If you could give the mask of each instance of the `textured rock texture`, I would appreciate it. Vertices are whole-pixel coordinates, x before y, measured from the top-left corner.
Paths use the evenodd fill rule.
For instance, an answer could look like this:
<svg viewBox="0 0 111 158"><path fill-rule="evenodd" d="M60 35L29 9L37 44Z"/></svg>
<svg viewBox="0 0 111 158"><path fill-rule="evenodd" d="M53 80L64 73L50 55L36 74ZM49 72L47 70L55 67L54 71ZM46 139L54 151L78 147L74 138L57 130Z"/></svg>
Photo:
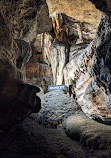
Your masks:
<svg viewBox="0 0 111 158"><path fill-rule="evenodd" d="M42 107L39 113L38 112L38 116L37 114L33 114L29 117L32 118L36 118L37 121L41 124L48 128L57 128L59 127L65 122L66 118L67 118L75 113L79 113L77 112L81 110L79 108L78 106L73 99L72 99L62 91L61 91L55 90L57 91L49 92L48 93L44 95L44 103L43 101Z"/></svg>
<svg viewBox="0 0 111 158"><path fill-rule="evenodd" d="M111 147L111 137L108 135L110 135L111 127L109 126L98 123L90 119L83 114L81 113L82 114L77 114L69 117L66 121L65 128L66 134L75 140L79 140L81 143L83 145L90 148L91 149L101 150L106 149L110 149Z"/></svg>
<svg viewBox="0 0 111 158"><path fill-rule="evenodd" d="M41 63L37 62L36 63L34 62L30 62L26 63L22 69L23 77L24 82L28 83L29 82L36 85L36 86L38 85L40 86L42 79L42 78L46 78L46 79L49 85L50 83L51 85L52 79L52 71L50 67L46 64Z"/></svg>
<svg viewBox="0 0 111 158"><path fill-rule="evenodd" d="M32 51L30 45L26 42L24 40L16 39L15 41L17 44L18 48L18 52L16 61L16 65L19 69L26 63L27 63L32 55Z"/></svg>
<svg viewBox="0 0 111 158"><path fill-rule="evenodd" d="M49 14L52 22L53 32L55 33L55 37L53 34L52 39L52 43L50 37L47 33L45 36L45 40L46 39L44 43L43 53L44 59L46 63L51 64L53 75L54 84L60 84L64 83L68 86L72 81L74 77L73 72L67 72L65 67L74 53L74 51L71 52L72 47L73 48L77 50L80 49L85 48L90 41L94 38L96 34L97 28L100 22L101 16L100 12L96 9L94 5L88 1L87 0L83 2L79 0L73 1L64 1L64 3L63 4L61 0L56 1L52 0L54 1L47 0L48 7L49 9ZM58 45L63 46L59 48L58 49ZM57 38L54 41L53 38ZM72 79L70 79L71 77L70 76L72 75ZM71 71L72 71L72 67L71 66ZM61 48L64 47L64 49ZM52 33L51 31L50 34ZM64 53L64 58L63 56Z"/></svg>
<svg viewBox="0 0 111 158"><path fill-rule="evenodd" d="M94 5L87 0L83 2L79 0L75 1L64 1L63 4L61 0L55 1L47 0L49 10L49 14L52 21L53 31L56 37L52 36L52 41L51 43L50 35L46 33L45 38L43 52L44 59L47 64L51 64L52 71L54 84L58 85L64 83L67 87L71 84L76 83L75 89L77 101L81 106L83 111L90 117L104 123L109 124L111 120L110 107L110 56L110 1L95 1L93 0ZM100 9L101 13L96 9ZM90 44L90 42L94 37L94 39ZM53 40L54 37L57 40ZM98 31L96 30L98 26Z"/></svg>
<svg viewBox="0 0 111 158"><path fill-rule="evenodd" d="M110 115L111 109L110 103L111 97L111 85L110 78L111 80L110 59L110 41L111 19L110 21L111 13L110 15L111 8L110 6L111 2L108 0L94 1L96 0L84 0L84 2L81 0L70 1L66 0L64 2L61 0L56 1L54 0L47 0L47 5L44 0L35 1L37 0L30 1L30 0L13 1L3 0L0 3L0 34L2 38L0 40L0 55L1 63L12 65L11 69L19 72L16 67L20 68L24 76L24 81L28 82L34 85L40 84L43 76L45 75L45 79L47 78L48 83L53 83L49 79L53 76L53 80L54 84L61 84L65 83L67 87L71 84L75 84L75 89L77 101L80 105L83 111L90 117L97 120L105 123L110 124L111 114ZM19 77L16 81L20 80ZM93 40L90 44L90 42L93 38Z"/></svg>
<svg viewBox="0 0 111 158"><path fill-rule="evenodd" d="M110 107L110 28L110 22L111 24L110 17L110 7L108 7L109 1L103 2L96 1L92 1L98 9L99 9L105 13L101 12L102 15L101 22L98 28L97 34L93 41L89 44L85 41L79 42L76 38L76 45L73 44L70 48L69 55L69 60L68 64L66 61L64 68L63 69L63 73L61 77L59 75L59 80L60 80L64 81L59 83L61 83L65 82L65 85L68 86L71 84L75 84L76 81L76 84L75 89L77 100L77 102L81 105L82 109L88 116L101 122L103 122L107 124L110 124L111 120ZM52 14L57 11L60 12L61 7L57 10L55 11L53 7L54 4L56 9L57 9L57 5L56 5L54 1L48 1L49 7L50 12L52 12L51 16L56 19L56 23L60 26L62 18L60 18L60 13ZM79 27L78 35L79 36L79 40L83 40L82 39L83 33L80 33L80 29ZM57 75L54 75L54 79L56 79ZM52 62L53 66L56 62ZM57 28L56 30L60 27L56 27ZM62 67L59 65L58 63L59 67Z"/></svg>
<svg viewBox="0 0 111 158"><path fill-rule="evenodd" d="M24 82L29 83L32 85L38 86L36 85L40 86L41 84L42 79L45 78L48 83L48 85L53 83L52 70L49 64L46 63L46 60L44 60L44 56L43 56L42 52L37 52L37 51L32 49L32 56L28 62L22 66L21 71L23 75L23 78ZM36 49L35 46L34 48ZM48 56L49 58L49 55Z"/></svg>
<svg viewBox="0 0 111 158"><path fill-rule="evenodd" d="M50 59L50 49L53 39L51 35L47 32L46 32L42 34L41 37L41 41L42 53L45 64L46 62L49 66L51 62Z"/></svg>
<svg viewBox="0 0 111 158"><path fill-rule="evenodd" d="M110 65L109 67L110 59L110 14L107 14L103 13L102 16L101 22L99 26L96 38L92 41L90 45L84 49L79 51L76 51L70 61L66 66L64 71L65 75L66 84L70 84L74 79L76 81L76 85L75 89L78 102L81 106L83 110L88 116L93 118L99 121L110 124L111 119L110 108ZM72 66L74 66L73 70L72 71Z"/></svg>
<svg viewBox="0 0 111 158"><path fill-rule="evenodd" d="M64 2L61 0L55 1L57 0L47 0L47 2L49 10L49 15L53 15L55 13L63 13L68 16L72 17L72 18L81 20L82 21L88 22L93 24L97 24L97 21L99 21L101 16L99 12L92 3L87 0L84 1L84 2L80 0L74 0L76 1L70 0L70 2L67 0L64 1Z"/></svg>
<svg viewBox="0 0 111 158"><path fill-rule="evenodd" d="M15 39L22 39L26 41L27 42L33 42L33 41L36 37L37 34L42 32L43 31L50 30L51 23L50 22L48 15L48 9L46 4L44 0L38 1L23 0L19 1L10 1L6 0L4 1L2 0L0 4L1 9L1 13L6 22L7 27L10 29L11 33ZM45 26L46 28L43 27Z"/></svg>
<svg viewBox="0 0 111 158"><path fill-rule="evenodd" d="M111 98L111 70L110 66L111 60L110 58L111 48L111 4L110 0L63 0L47 0L47 5L44 0L25 0L15 1L1 0L0 3L0 82L0 128L5 129L12 125L21 121L26 117L33 112L38 112L41 107L41 102L40 98L41 94L36 92L41 92L40 88L37 87L38 83L47 91L47 84L51 83L52 72L54 84L61 84L65 83L67 87L71 84L76 94L76 101L61 92L52 92L45 94L44 102L41 110L39 114L33 114L22 123L15 132L18 133L10 134L0 133L0 157L4 158L9 157L19 157L24 158L33 157L78 158L94 158L111 157L111 140L110 136L111 130L110 126L98 123L94 120L107 124L111 124L111 106L110 102ZM57 128L62 126L62 129L46 129L42 126L37 124L38 122L47 127ZM63 131L63 126L67 135L74 139L74 142L66 136ZM42 83L44 74L46 82ZM22 78L25 82L30 83L30 85L23 82ZM23 77L20 72L22 70ZM83 112L87 115L86 117Z"/></svg>
<svg viewBox="0 0 111 158"><path fill-rule="evenodd" d="M23 123L19 125L14 128L13 133L9 132L5 134L0 134L0 157L4 158L7 157L12 157L16 158L19 157L24 158L35 157L44 158L42 157L48 158L52 158L50 157L57 158L65 158L69 157L74 158L96 158L100 156L106 157L110 158L111 155L110 150L108 154L108 150L89 150L89 148L84 148L79 142L72 140L68 137L66 135L63 130L59 129L52 129L46 128L38 124L35 119L33 119L27 118Z"/></svg>
<svg viewBox="0 0 111 158"><path fill-rule="evenodd" d="M47 0L47 2L49 10L49 14L52 19L53 26L56 25L55 28L56 36L58 33L56 32L60 32L61 35L64 31L64 37L65 35L65 30L67 35L67 30L68 28L68 33L72 34L70 33L76 34L76 36L78 36L78 32L80 29L82 33L84 38L91 39L93 39L95 35L96 31L96 27L97 28L101 18L101 16L100 12L96 9L94 5L87 0L81 1L83 0L74 0L76 1L71 0L70 2L67 0L64 1L64 2L61 0L56 1L54 0ZM65 20L65 24L64 22Z"/></svg>
<svg viewBox="0 0 111 158"><path fill-rule="evenodd" d="M28 0L18 1L9 1L5 0L7 1L0 1L0 56L0 110L0 128L6 128L9 126L21 121L22 120L32 112L36 112L40 111L41 105L40 94L38 98L37 93L42 91L39 88L32 86L23 83L23 79L22 75L18 69L22 67L24 63L28 61L32 54L32 50L31 46L36 36L39 31L41 23L40 18L40 14L43 19L45 15L46 17L46 22L44 19L45 25L46 23L44 30L50 29L50 21L48 15L48 9L46 4L45 1L41 1L37 2L35 1L32 2ZM28 98L25 97L28 96ZM48 23L48 28L47 26Z"/></svg>
<svg viewBox="0 0 111 158"><path fill-rule="evenodd" d="M61 91L57 91L55 92L50 92L44 95L44 102L42 108L38 114L32 114L29 118L36 122L36 125L39 120L39 123L46 127L46 131L51 130L48 128L55 128L56 132L62 127L65 131L67 135L75 141L79 143L84 147L84 151L87 150L87 152L85 152L85 156L94 158L101 157L106 157L110 158L111 152L110 153L111 143L110 133L111 131L111 127L107 125L104 125L88 118L81 110L77 103L67 95L66 95ZM76 157L74 153L73 153L71 157ZM54 134L55 139L58 138ZM72 147L72 145L70 145L70 150ZM67 144L66 142L62 147ZM80 154L80 156L84 157L84 156ZM67 155L69 152L66 151ZM52 133L48 134L51 135L51 134ZM62 138L66 139L63 137L62 137ZM56 145L56 140L55 143ZM78 155L77 158L79 157Z"/></svg>
<svg viewBox="0 0 111 158"><path fill-rule="evenodd" d="M37 94L36 93L40 92L40 89L36 87L33 87L27 84L23 84L21 81L21 75L19 71L7 61L3 61L0 59L0 99L0 129L2 129L10 127L12 125L21 121L28 115L33 112L37 112L40 110L41 106L41 101L39 97L35 95Z"/></svg>
<svg viewBox="0 0 111 158"><path fill-rule="evenodd" d="M16 60L17 56L16 50L17 52L18 50L16 43L13 39L11 35L10 34L9 28L6 26L5 21L1 15L0 13L0 37L1 35L0 42L0 58L4 60L7 60L14 64L16 64Z"/></svg>

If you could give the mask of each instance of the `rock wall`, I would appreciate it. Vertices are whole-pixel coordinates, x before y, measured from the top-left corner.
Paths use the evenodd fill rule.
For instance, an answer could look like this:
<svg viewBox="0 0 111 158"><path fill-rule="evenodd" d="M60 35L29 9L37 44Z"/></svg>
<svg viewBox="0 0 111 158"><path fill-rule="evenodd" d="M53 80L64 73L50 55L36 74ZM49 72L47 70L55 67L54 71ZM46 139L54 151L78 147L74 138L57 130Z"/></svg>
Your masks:
<svg viewBox="0 0 111 158"><path fill-rule="evenodd" d="M30 0L12 1L5 0L5 1L2 0L0 4L1 12L2 15L5 20L6 24L10 31L14 39L21 39L26 41L27 42L33 42L33 41L36 37L37 34L42 32L43 31L50 30L51 24L50 20L48 16L48 10L47 6L45 2L45 0L42 0L37 2L36 0L30 1Z"/></svg>
<svg viewBox="0 0 111 158"><path fill-rule="evenodd" d="M110 96L111 98L110 89L110 40L111 20L109 12L108 14L102 13L102 17L100 25L99 25L96 37L90 44L89 46L84 49L75 52L72 58L68 64L66 66L64 70L65 81L66 85L73 84L74 81L76 81L76 85L75 89L76 93L77 101L81 106L83 111L90 117L104 123L109 124L110 124L111 120L110 107ZM70 80L73 80L71 84Z"/></svg>
<svg viewBox="0 0 111 158"><path fill-rule="evenodd" d="M41 41L42 53L45 64L46 62L49 66L50 62L50 49L53 39L51 35L47 32L44 33L40 36L42 36L41 39L42 37Z"/></svg>
<svg viewBox="0 0 111 158"><path fill-rule="evenodd" d="M51 67L50 67L46 64L45 63L33 62L29 62L25 64L22 68L23 78L24 82L29 83L32 85L39 86L41 85L41 82L43 78L46 78L46 82L47 80L48 84L51 84L52 82L52 72Z"/></svg>
<svg viewBox="0 0 111 158"><path fill-rule="evenodd" d="M17 67L12 66L8 61L4 61L0 59L0 99L0 129L6 129L15 124L20 122L27 117L30 113L39 111L41 107L41 101L37 94L41 90L37 87L33 87L27 84L22 83L21 73L15 68Z"/></svg>
<svg viewBox="0 0 111 158"><path fill-rule="evenodd" d="M60 40L61 41L68 42L70 39L66 36L74 34L70 37L74 38L74 35L76 35L77 39L79 36L80 40L78 40L79 44L84 39L80 39L83 38L88 40L92 40L95 36L97 29L98 26L100 22L101 16L100 12L96 9L94 5L87 0L84 1L84 2L81 0L74 0L76 1L71 0L70 2L67 0L65 0L63 3L62 0L58 0L57 2L54 0L47 0L47 2L49 10L49 14L52 20L52 24L54 28L54 30L56 34L56 38Z"/></svg>
<svg viewBox="0 0 111 158"><path fill-rule="evenodd" d="M41 31L45 31L50 30L51 24L50 20L48 16L48 9L46 4L45 1L32 1L28 0L14 1L2 0L0 3L0 58L0 112L0 129L2 128L6 128L16 123L21 121L32 112L37 112L40 110L41 106L41 100L37 93L42 91L37 87L37 84L36 87L30 85L23 82L23 77L21 73L21 72L17 69L22 67L24 63L28 61L32 54L32 49L31 47L34 41L37 34L37 33L41 33L40 30L41 24L40 18L44 18L44 25L43 29Z"/></svg>

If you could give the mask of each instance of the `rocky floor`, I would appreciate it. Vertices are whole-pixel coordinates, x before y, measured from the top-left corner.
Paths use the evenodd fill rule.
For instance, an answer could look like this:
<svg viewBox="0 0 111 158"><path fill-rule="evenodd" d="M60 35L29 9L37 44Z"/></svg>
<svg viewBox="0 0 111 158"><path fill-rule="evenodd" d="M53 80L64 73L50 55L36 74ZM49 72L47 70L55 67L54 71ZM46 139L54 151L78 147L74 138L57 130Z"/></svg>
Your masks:
<svg viewBox="0 0 111 158"><path fill-rule="evenodd" d="M11 131L2 133L0 133L0 158L111 158L111 137L110 135L111 131L111 127L106 125L101 124L91 120L82 113L73 99L70 98L62 92L56 92L51 92L46 94L44 98L44 102L41 110L39 114L33 114L27 118L20 124L13 127ZM45 122L43 121L45 118Z"/></svg>
<svg viewBox="0 0 111 158"><path fill-rule="evenodd" d="M44 101L42 105L42 107L39 113L37 114L33 114L29 117L37 121L45 127L53 128L57 128L62 126L67 118L75 113L76 113L76 114L80 112L80 108L78 106L75 102L74 99L71 98L62 91L61 91L55 90L57 91L52 91L45 94Z"/></svg>

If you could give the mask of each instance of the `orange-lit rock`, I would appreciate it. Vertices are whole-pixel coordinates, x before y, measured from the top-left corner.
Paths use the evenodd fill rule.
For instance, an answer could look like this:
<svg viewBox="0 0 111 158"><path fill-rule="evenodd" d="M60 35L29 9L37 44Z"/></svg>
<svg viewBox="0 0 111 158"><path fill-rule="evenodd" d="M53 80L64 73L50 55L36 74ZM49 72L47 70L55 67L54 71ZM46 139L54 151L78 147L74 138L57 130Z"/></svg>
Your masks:
<svg viewBox="0 0 111 158"><path fill-rule="evenodd" d="M85 31L86 32L84 36L87 36L87 32L90 30L91 32L93 28L92 36L90 33L90 38L94 39L93 38L95 37L96 29L98 26L100 22L101 16L100 12L95 7L92 3L87 0L81 1L83 0L70 0L72 1L65 0L64 2L61 0L55 1L57 0L47 0L47 2L49 10L49 14L52 19L52 23L56 33L57 38L60 39L61 39L61 29L63 30L64 34L64 36L67 36L67 29L69 29L69 33L71 31L70 28L71 23L68 27L68 24L67 27L63 27L63 23L64 21L62 15L63 14L67 16L69 20L67 21L70 21L72 19L76 20L72 23L75 23L76 26L79 22L84 24L84 26L82 29L81 27L82 31L84 27L84 30L83 33L83 35ZM87 30L87 31L85 30L86 28ZM76 27L75 25L75 29Z"/></svg>
<svg viewBox="0 0 111 158"><path fill-rule="evenodd" d="M51 17L51 19L53 28L56 35L56 38L60 41L61 41L66 44L68 43L68 38L67 40L68 36L68 28L64 28L63 25L63 18L61 13L55 13L49 17Z"/></svg>
<svg viewBox="0 0 111 158"><path fill-rule="evenodd" d="M11 126L24 120L27 116L33 112L37 112L40 110L41 106L41 102L40 98L36 95L41 90L37 87L31 86L27 84L24 84L22 81L21 73L14 67L16 66L11 65L9 61L3 61L1 58L0 61L0 101L0 129L6 129Z"/></svg>
<svg viewBox="0 0 111 158"><path fill-rule="evenodd" d="M37 78L51 75L51 69L47 64L37 63L39 62L34 63L28 62L30 63L25 64L23 68L22 69L24 70L22 70L24 74L24 78L31 78L29 79L33 78L31 79L36 78Z"/></svg>
<svg viewBox="0 0 111 158"><path fill-rule="evenodd" d="M73 0L67 1L69 0L64 0L64 2L61 0L47 0L47 2L49 10L49 15L53 15L55 13L64 13L64 14L73 18L77 20L84 21L84 22L88 22L94 25L94 24L97 25L100 21L101 15L99 11L100 10L97 10L93 4L87 0L81 1L83 0Z"/></svg>

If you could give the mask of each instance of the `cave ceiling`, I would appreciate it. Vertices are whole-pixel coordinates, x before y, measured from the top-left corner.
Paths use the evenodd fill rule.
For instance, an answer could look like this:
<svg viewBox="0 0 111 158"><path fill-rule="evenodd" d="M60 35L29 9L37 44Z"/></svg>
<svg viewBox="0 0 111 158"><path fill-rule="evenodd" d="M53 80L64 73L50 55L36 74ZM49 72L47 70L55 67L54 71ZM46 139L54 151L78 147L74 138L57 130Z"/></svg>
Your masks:
<svg viewBox="0 0 111 158"><path fill-rule="evenodd" d="M86 23L96 24L96 26L99 21L100 21L101 15L99 11L100 10L97 10L93 4L87 0L69 0L71 1L67 0L46 0L46 1L48 5L49 11L49 15L53 15L55 13L63 13L68 16L74 19L78 20L82 22L88 22Z"/></svg>
<svg viewBox="0 0 111 158"><path fill-rule="evenodd" d="M5 21L5 23L10 30L11 33L15 40L16 39L22 39L26 41L27 42L32 42L36 37L36 35L42 32L46 32L51 30L51 24L49 16L52 16L53 14L60 13L64 14L69 17L73 19L78 20L81 22L83 22L94 25L96 27L98 27L99 22L100 24L101 15L100 11L109 12L110 12L111 8L109 7L111 2L109 1L111 0L103 0L99 1L91 0L90 1L86 0L82 1L82 0L55 0L46 0L41 0L37 1L33 0L34 1L26 0L16 1L2 0L0 3L1 14L3 18Z"/></svg>
<svg viewBox="0 0 111 158"><path fill-rule="evenodd" d="M87 0L81 1L83 0L69 0L71 1L66 0L64 1L60 0L54 1L56 0L48 0L45 2L44 0L38 1L32 0L34 1L27 0L15 1L11 1L5 0L0 2L0 6L1 12L2 15L5 20L7 27L9 27L11 33L15 40L16 39L22 39L26 41L27 42L32 42L36 37L36 35L42 32L46 32L51 30L51 23L49 17L50 16L51 16L55 13L61 13L73 19L78 20L81 22L83 22L94 25L97 28L101 18L101 15L99 11L100 10L97 10L93 4Z"/></svg>

